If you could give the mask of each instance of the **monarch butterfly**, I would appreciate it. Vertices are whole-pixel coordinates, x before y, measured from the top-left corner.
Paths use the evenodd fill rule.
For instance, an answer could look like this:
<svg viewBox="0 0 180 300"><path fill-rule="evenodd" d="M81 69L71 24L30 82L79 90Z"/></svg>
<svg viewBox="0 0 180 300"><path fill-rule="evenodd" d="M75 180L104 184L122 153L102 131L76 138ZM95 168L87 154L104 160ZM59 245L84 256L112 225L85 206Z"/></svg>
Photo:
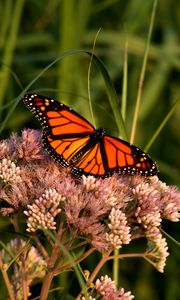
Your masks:
<svg viewBox="0 0 180 300"><path fill-rule="evenodd" d="M138 148L121 139L106 134L103 128L96 129L84 118L67 106L60 102L35 94L27 94L24 98L24 103L40 122L43 129L43 143L45 148L53 158L59 162L63 166L69 166L73 174L78 175L92 175L103 178L111 176L115 173L124 174L137 174L145 176L154 176L157 172L157 166L148 155Z"/></svg>

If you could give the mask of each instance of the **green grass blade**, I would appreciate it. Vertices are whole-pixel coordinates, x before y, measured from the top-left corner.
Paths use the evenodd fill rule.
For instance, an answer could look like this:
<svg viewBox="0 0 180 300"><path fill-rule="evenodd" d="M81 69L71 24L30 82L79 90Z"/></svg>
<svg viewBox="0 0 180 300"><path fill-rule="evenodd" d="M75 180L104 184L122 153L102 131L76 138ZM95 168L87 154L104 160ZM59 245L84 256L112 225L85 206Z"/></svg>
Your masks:
<svg viewBox="0 0 180 300"><path fill-rule="evenodd" d="M25 0L17 0L16 2L15 0L15 5L13 11L13 16L11 21L10 32L7 38L3 56L2 59L3 64L2 67L1 72L0 91L0 107L3 103L5 94L8 84L8 82L10 74L9 69L11 65L15 48L16 44L17 36L19 28L21 18L24 4ZM6 66L7 64L8 68Z"/></svg>
<svg viewBox="0 0 180 300"><path fill-rule="evenodd" d="M86 35L87 25L90 16L92 1L86 0L86 5L84 5L84 0L78 0L80 1L72 0L67 0L65 1L61 1L61 5L59 5L59 37L59 53L62 53L68 49L80 49L82 44L82 36ZM58 74L57 81L57 87L59 91L66 91L70 89L74 91L80 89L81 75L81 66L79 60L72 57L70 57L66 60L59 61L57 70ZM66 102L70 105L71 99L66 98ZM60 92L59 92L57 96L60 99Z"/></svg>
<svg viewBox="0 0 180 300"><path fill-rule="evenodd" d="M128 76L128 43L126 40L125 45L125 50L124 59L123 76L123 81L122 94L122 98L121 111L122 117L125 123L126 117L127 101L127 92Z"/></svg>
<svg viewBox="0 0 180 300"><path fill-rule="evenodd" d="M87 293L85 288L86 286L82 275L73 257L70 253L63 245L53 234L51 231L47 230L43 230L56 244L64 254L69 260L70 261L75 272L81 288L81 289L87 297Z"/></svg>
<svg viewBox="0 0 180 300"><path fill-rule="evenodd" d="M180 102L180 97L174 104L170 111L169 112L159 126L146 146L144 149L144 150L146 153L154 142L156 138L157 138L161 131L164 127L168 121L169 119L172 115L176 107Z"/></svg>
<svg viewBox="0 0 180 300"><path fill-rule="evenodd" d="M24 95L33 85L43 74L60 60L64 58L66 56L79 53L79 51L77 50L71 50L73 51L68 51L64 53L59 57L49 64L33 79L23 90L15 99L14 103L9 110L6 117L2 123L0 127L0 133L2 132L6 125L6 124L10 117L13 112L18 104L22 99Z"/></svg>
<svg viewBox="0 0 180 300"><path fill-rule="evenodd" d="M95 55L88 51L80 50L73 50L62 53L60 57L59 57L51 63L46 66L26 87L19 95L16 99L15 103L14 104L10 109L7 115L0 128L0 133L3 130L9 118L16 107L23 96L33 85L44 73L59 61L64 58L70 55L78 54L82 54L84 53L88 55L93 57L93 62L97 65L100 72L104 80L107 94L114 116L117 126L121 135L124 139L127 139L127 136L125 127L121 114L118 103L117 95L114 86L108 73L102 61Z"/></svg>
<svg viewBox="0 0 180 300"><path fill-rule="evenodd" d="M3 1L5 2L1 4L2 6L1 8L3 12L3 17L4 17L1 23L0 30L0 49L3 49L4 46L6 41L6 37L8 33L8 29L9 25L11 22L11 18L12 18L11 14L12 10L12 5L13 5L12 1L6 0L8 1Z"/></svg>
<svg viewBox="0 0 180 300"><path fill-rule="evenodd" d="M165 231L161 228L160 227L160 231L170 240L179 247L180 247L180 242L179 242L176 240Z"/></svg>
<svg viewBox="0 0 180 300"><path fill-rule="evenodd" d="M131 132L130 142L133 143L134 141L138 118L141 101L142 89L143 84L144 80L147 62L148 55L149 51L151 38L153 29L155 16L157 4L158 0L154 0L153 7L152 11L150 24L149 29L146 46L144 56L142 67L139 80L138 92L137 93L136 103L134 115Z"/></svg>
<svg viewBox="0 0 180 300"><path fill-rule="evenodd" d="M90 110L92 121L93 119L93 124L96 129L96 122L94 116L92 105L91 93L90 84L90 79L91 71L93 56L95 49L95 47L98 35L99 35L101 29L99 29L95 37L93 45L92 54L90 58L90 60L88 70L88 98Z"/></svg>
<svg viewBox="0 0 180 300"><path fill-rule="evenodd" d="M125 139L127 139L127 135L125 125L123 120L122 117L119 106L118 101L117 95L113 84L111 79L102 61L97 56L93 55L93 60L98 67L103 78L105 83L106 92L108 97L109 102L111 106L113 113L120 135ZM87 51L84 52L88 54L88 55L92 55L92 53Z"/></svg>

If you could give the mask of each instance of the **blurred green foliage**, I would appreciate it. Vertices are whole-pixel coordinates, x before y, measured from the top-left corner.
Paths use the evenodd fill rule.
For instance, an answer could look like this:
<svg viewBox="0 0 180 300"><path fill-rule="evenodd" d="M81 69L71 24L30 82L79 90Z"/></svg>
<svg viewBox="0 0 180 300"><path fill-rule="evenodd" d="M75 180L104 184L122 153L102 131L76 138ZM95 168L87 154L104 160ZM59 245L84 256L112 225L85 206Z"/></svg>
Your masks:
<svg viewBox="0 0 180 300"><path fill-rule="evenodd" d="M92 50L94 38L99 28L101 28L96 44L95 52L103 61L113 81L121 104L122 84L125 41L128 41L128 74L126 127L129 137L131 129L139 78L153 3L153 0L99 0L53 0L49 1L23 0L0 0L0 7L0 109L1 124L16 101L16 98L31 81L50 63L61 55L65 51L76 49ZM143 89L142 100L135 143L139 147L144 148L179 96L179 81L180 57L179 34L180 6L178 0L159 0L151 44ZM36 91L41 94L53 97L69 105L91 121L88 99L87 80L88 68L90 57L83 55L72 55L61 60L54 65L34 82L29 91ZM178 271L176 265L179 255L175 246L169 241L171 255L168 260L164 275L159 274L143 261L132 260L120 262L121 272L120 284L131 291L140 300L173 300L178 299ZM180 112L180 105L179 105L149 151L150 155L158 162L160 170L159 178L170 184L179 184L179 172L180 160L179 152L180 132L179 120ZM117 136L117 131L105 90L104 83L101 76L96 67L92 66L91 75L91 93L93 109L97 125L106 128L109 133ZM5 138L14 131L20 132L24 127L39 128L39 125L20 101L10 116L1 137ZM177 224L167 225L167 230L176 237Z"/></svg>

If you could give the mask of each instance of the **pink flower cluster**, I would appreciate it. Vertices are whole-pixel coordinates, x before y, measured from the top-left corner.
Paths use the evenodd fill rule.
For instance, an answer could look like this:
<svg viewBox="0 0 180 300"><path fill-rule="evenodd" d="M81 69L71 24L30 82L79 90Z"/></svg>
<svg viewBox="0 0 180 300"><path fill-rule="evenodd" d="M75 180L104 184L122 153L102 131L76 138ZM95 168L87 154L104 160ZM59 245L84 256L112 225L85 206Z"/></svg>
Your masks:
<svg viewBox="0 0 180 300"><path fill-rule="evenodd" d="M111 300L109 299L116 300L130 300L134 299L134 296L129 291L127 292L122 288L118 289L116 288L115 283L108 275L104 275L106 276L101 276L101 278L96 280L94 287L93 294L96 296L89 295L88 299L91 300L101 299L104 300ZM83 295L81 298L81 300L85 300L86 299Z"/></svg>
<svg viewBox="0 0 180 300"><path fill-rule="evenodd" d="M50 190L46 190L44 194L38 199L36 199L32 205L27 205L27 211L23 211L25 215L28 216L27 227L27 231L32 232L34 232L39 228L56 230L56 225L55 218L61 211L60 206L60 202L66 200L62 196L57 193L55 189L48 189Z"/></svg>
<svg viewBox="0 0 180 300"><path fill-rule="evenodd" d="M132 295L131 296L131 292L125 292L123 288L121 288L118 290L116 289L114 281L110 280L112 279L106 275L105 276L101 276L101 278L96 280L95 287L95 288L102 297L103 300L107 300L111 299L116 300L131 300L135 297Z"/></svg>
<svg viewBox="0 0 180 300"><path fill-rule="evenodd" d="M157 177L125 176L112 175L114 176L104 179L97 179L92 176L78 178L71 175L68 169L60 167L43 149L41 139L41 132L34 130L27 129L22 132L21 138L14 134L8 139L0 142L0 198L9 204L8 208L1 207L0 213L5 216L18 212L22 208L27 219L27 230L32 233L41 228L53 230L58 233L60 227L65 227L60 233L71 232L71 245L74 245L78 239L82 240L100 251L104 251L118 249L132 240L137 238L146 237L148 242L147 253L151 253L151 263L161 272L163 272L168 252L166 241L163 237L159 229L163 218L175 222L179 221L180 193L175 187L168 186L160 181Z"/></svg>

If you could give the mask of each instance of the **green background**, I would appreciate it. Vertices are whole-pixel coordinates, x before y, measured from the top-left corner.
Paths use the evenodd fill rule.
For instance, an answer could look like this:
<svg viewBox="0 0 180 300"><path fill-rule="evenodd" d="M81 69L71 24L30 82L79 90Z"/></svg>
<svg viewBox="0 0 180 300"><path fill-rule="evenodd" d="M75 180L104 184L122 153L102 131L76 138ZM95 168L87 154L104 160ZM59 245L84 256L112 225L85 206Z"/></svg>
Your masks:
<svg viewBox="0 0 180 300"><path fill-rule="evenodd" d="M23 127L40 128L38 123L20 101L14 110L13 106L17 97L30 82L50 63L61 55L65 51L80 49L92 51L93 44L97 31L101 28L95 47L95 54L102 59L114 83L118 95L119 103L121 102L125 42L128 41L128 72L126 128L129 136L130 135L138 87L138 83L150 21L150 17L153 4L152 0L113 1L73 0L53 0L49 1L39 0L28 0L4 1L0 0L0 112L1 124L7 117L9 112L12 111L1 134L2 138L6 138L14 131L20 133ZM179 86L180 52L179 39L180 21L180 5L178 0L159 0L155 20L144 83L137 131L134 143L142 149L146 146L155 131L166 116L179 96ZM88 101L88 94L87 83L89 62L90 58L86 54L69 56L56 63L37 80L32 85L28 92L35 91L43 95L53 97L70 106L92 122ZM169 249L171 254L168 258L164 274L160 274L144 261L135 259L120 262L120 285L127 290L131 290L138 300L178 300L178 269L177 265L179 258L178 247L168 240ZM158 164L160 169L159 178L169 184L179 185L179 170L180 162L179 149L180 127L179 123L180 105L178 105L175 111L148 152ZM93 110L97 125L105 128L107 132L116 136L118 132L107 97L103 80L97 68L93 66L91 70L91 78L90 85ZM178 224L164 223L164 229L175 238L178 238ZM71 274L69 278L69 288L73 287L74 278ZM101 272L110 274L110 264ZM91 268L91 261L87 261L85 268ZM0 226L6 231L2 219Z"/></svg>

